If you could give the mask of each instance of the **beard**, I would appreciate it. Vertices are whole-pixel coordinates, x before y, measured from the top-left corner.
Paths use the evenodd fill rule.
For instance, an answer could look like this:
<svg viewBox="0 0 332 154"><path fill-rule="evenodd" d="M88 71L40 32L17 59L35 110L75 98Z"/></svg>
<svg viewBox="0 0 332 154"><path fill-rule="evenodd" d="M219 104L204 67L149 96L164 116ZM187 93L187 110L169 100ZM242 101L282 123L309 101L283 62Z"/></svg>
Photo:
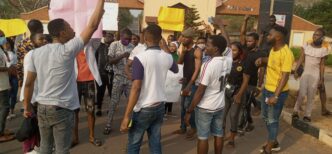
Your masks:
<svg viewBox="0 0 332 154"><path fill-rule="evenodd" d="M276 40L274 39L269 40L267 41L268 45L269 45L273 46L276 42Z"/></svg>
<svg viewBox="0 0 332 154"><path fill-rule="evenodd" d="M313 44L316 46L321 46L323 42L320 38L319 40L313 41Z"/></svg>

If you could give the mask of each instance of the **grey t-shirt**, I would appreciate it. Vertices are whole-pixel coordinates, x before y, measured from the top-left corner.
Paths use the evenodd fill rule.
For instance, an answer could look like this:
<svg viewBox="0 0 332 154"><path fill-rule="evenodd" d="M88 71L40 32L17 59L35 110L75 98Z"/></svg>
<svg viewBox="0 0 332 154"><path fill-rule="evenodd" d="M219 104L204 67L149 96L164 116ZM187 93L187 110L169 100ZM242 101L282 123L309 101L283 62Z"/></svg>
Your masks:
<svg viewBox="0 0 332 154"><path fill-rule="evenodd" d="M36 98L37 102L44 105L51 105L69 109L74 110L80 107L79 102L77 90L76 78L74 66L75 56L81 51L83 51L84 43L82 39L78 37L76 37L64 44L57 43L49 44L33 50L31 58L32 62L28 66L27 70L31 72L36 72L37 76L38 86L38 94Z"/></svg>

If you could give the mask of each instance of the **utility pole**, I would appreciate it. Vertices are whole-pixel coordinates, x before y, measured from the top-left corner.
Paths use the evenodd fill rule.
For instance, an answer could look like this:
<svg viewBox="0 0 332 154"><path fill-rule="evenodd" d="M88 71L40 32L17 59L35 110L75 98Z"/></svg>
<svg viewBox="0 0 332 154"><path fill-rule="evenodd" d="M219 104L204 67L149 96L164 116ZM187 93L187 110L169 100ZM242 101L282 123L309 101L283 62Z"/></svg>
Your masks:
<svg viewBox="0 0 332 154"><path fill-rule="evenodd" d="M274 14L273 13L275 0L271 0L270 9L270 15Z"/></svg>

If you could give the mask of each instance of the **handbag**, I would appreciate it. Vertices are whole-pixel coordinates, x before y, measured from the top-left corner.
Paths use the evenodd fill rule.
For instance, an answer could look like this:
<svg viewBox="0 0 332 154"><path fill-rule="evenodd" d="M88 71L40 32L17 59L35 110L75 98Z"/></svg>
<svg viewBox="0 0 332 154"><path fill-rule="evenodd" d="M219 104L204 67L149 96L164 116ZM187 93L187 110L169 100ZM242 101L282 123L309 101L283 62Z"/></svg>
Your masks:
<svg viewBox="0 0 332 154"><path fill-rule="evenodd" d="M237 86L232 85L228 83L227 83L225 87L225 96L229 98L232 98L235 94L238 88Z"/></svg>
<svg viewBox="0 0 332 154"><path fill-rule="evenodd" d="M16 139L21 142L25 141L25 140L30 138L36 134L38 134L38 130L39 132L37 117L36 116L32 117L24 118L21 124L19 129L18 130L15 135Z"/></svg>

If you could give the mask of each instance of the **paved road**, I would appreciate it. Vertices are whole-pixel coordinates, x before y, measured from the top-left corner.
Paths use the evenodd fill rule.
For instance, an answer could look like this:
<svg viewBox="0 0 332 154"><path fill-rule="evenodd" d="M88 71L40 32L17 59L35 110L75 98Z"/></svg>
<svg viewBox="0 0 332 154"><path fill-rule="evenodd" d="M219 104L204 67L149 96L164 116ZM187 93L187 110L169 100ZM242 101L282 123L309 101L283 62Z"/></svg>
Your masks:
<svg viewBox="0 0 332 154"><path fill-rule="evenodd" d="M121 134L118 130L126 101L122 99L122 103L115 117L114 124L114 129L110 136L106 136L102 134L103 129L105 122L105 112L102 118L98 118L96 122L96 137L100 138L104 141L104 145L100 147L95 147L88 142L88 137L87 118L85 112L82 112L80 116L80 123L79 127L80 135L80 144L71 150L71 153L76 154L118 154L125 153L125 149L127 138L127 134ZM332 148L319 142L319 141L292 128L283 121L281 124L281 132L279 136L279 140L282 148L281 154L295 153L308 154L323 154L332 153ZM196 141L186 141L183 136L176 135L172 135L171 132L178 128L180 122L178 117L176 118L168 118L165 122L162 129L162 137L163 153L170 154L196 153ZM259 117L255 117L255 129L254 131L236 139L236 149L231 149L225 148L223 153L240 154L249 153L258 154L260 147L264 144L266 137L266 130L263 122ZM22 153L21 147L21 143L14 141L4 143L0 143L0 154L18 154ZM17 118L8 122L8 128L13 129L17 129L17 127L21 118ZM147 138L145 137L143 144L141 153L148 153L148 147ZM213 141L211 138L210 143L210 153L213 153ZM175 104L175 109L174 113L179 113L179 104Z"/></svg>

